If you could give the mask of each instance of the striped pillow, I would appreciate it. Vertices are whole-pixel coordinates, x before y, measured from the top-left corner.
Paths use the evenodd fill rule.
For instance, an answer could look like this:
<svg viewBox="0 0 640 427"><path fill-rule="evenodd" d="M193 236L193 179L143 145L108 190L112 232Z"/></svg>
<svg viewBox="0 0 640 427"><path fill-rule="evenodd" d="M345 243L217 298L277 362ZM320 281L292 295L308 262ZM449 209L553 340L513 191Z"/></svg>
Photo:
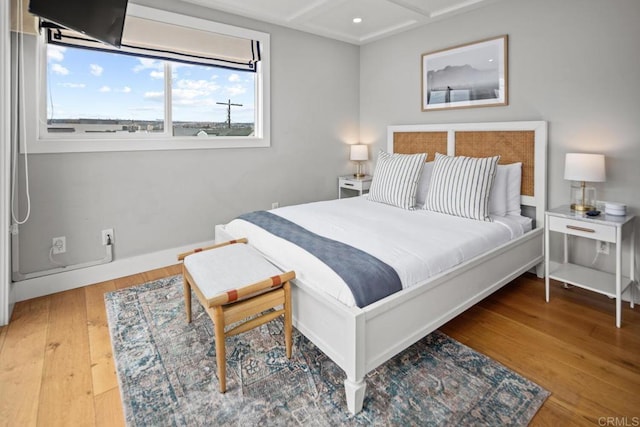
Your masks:
<svg viewBox="0 0 640 427"><path fill-rule="evenodd" d="M378 157L373 178L369 192L368 199L372 201L393 205L405 209L414 209L415 205L417 185L424 162L426 157L426 153L416 154L391 154L381 150Z"/></svg>
<svg viewBox="0 0 640 427"><path fill-rule="evenodd" d="M425 204L425 209L451 215L483 221L492 221L489 215L489 197L492 184L496 173L499 156L483 158L475 158L462 156L452 157L436 153L434 168L430 186Z"/></svg>

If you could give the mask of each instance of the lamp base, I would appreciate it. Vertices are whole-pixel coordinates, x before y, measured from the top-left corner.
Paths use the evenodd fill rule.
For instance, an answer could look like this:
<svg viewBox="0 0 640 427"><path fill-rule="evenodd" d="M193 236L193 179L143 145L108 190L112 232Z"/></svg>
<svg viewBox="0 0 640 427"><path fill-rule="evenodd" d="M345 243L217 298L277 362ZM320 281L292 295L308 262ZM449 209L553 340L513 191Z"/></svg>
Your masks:
<svg viewBox="0 0 640 427"><path fill-rule="evenodd" d="M573 210L581 212L594 210L596 209L595 206L586 205L574 203L573 205L572 203L570 207L572 211Z"/></svg>
<svg viewBox="0 0 640 427"><path fill-rule="evenodd" d="M595 188L587 186L582 182L574 182L571 187L571 199L570 201L571 209L579 212L583 212L595 209L596 193Z"/></svg>
<svg viewBox="0 0 640 427"><path fill-rule="evenodd" d="M366 175L363 171L362 165L362 161L356 161L357 167L356 171L353 175L355 178L360 179L366 176Z"/></svg>

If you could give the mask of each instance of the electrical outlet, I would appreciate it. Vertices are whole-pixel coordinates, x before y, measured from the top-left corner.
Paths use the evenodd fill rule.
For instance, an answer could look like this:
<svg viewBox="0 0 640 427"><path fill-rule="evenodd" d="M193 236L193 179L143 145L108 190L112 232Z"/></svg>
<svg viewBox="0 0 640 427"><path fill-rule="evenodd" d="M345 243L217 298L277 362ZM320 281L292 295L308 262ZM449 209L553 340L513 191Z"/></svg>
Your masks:
<svg viewBox="0 0 640 427"><path fill-rule="evenodd" d="M274 209L278 208L279 206L279 202L273 202L271 208Z"/></svg>
<svg viewBox="0 0 640 427"><path fill-rule="evenodd" d="M596 247L597 253L602 254L609 255L610 249L610 247L609 242L603 241L598 240L597 242L596 240Z"/></svg>
<svg viewBox="0 0 640 427"><path fill-rule="evenodd" d="M114 230L112 229L104 229L106 230L102 230L102 245L113 244L115 241Z"/></svg>
<svg viewBox="0 0 640 427"><path fill-rule="evenodd" d="M61 254L66 252L66 239L65 235L60 237L54 237L52 240L52 254Z"/></svg>

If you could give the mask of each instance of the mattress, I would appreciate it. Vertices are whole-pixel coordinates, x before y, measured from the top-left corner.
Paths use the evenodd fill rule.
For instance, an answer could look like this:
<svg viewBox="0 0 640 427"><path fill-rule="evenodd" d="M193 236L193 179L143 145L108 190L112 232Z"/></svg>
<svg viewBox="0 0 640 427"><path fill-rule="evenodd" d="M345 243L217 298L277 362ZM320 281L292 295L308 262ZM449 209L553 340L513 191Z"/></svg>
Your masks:
<svg viewBox="0 0 640 427"><path fill-rule="evenodd" d="M395 269L400 278L403 289L427 282L430 278L522 235L531 229L531 219L519 216L492 217L493 222L477 221L424 210L406 210L368 200L366 196L332 200L278 208L270 211L319 235L345 243L368 253ZM250 244L283 269L296 271L296 276L306 284L335 298L349 307L356 306L353 296L341 277L314 256L292 243L273 235L261 228L241 219L235 219L225 226L227 231L237 237L248 237Z"/></svg>

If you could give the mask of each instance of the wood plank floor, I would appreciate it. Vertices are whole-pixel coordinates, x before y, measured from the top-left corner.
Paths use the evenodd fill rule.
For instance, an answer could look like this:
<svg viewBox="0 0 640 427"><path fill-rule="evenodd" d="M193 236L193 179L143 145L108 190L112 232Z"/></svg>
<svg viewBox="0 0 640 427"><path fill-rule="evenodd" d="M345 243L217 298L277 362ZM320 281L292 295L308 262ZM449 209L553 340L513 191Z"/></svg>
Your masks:
<svg viewBox="0 0 640 427"><path fill-rule="evenodd" d="M624 304L622 329L615 328L613 299L578 289L565 289L554 282L550 304L544 303L544 282L531 275L525 275L448 323L441 330L461 342L489 356L551 391L552 395L533 419L532 425L640 425L640 306L633 310ZM179 273L179 266L172 266L16 304L11 323L0 329L0 424L20 426L123 426L123 414L112 355L103 297L104 293Z"/></svg>

